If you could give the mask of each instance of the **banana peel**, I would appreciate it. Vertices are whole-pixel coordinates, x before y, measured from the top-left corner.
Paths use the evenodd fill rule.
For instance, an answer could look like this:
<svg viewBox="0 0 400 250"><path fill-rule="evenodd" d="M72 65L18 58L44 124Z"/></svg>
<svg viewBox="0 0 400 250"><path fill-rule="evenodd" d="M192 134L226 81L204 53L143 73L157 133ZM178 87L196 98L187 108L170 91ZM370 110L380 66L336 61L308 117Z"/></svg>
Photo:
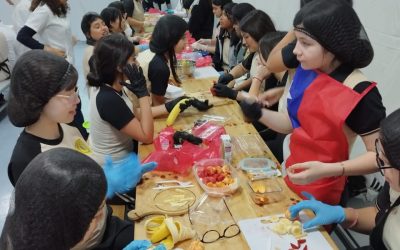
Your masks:
<svg viewBox="0 0 400 250"><path fill-rule="evenodd" d="M164 244L167 249L172 249L176 243L188 239L195 237L195 231L188 227L183 226L180 222L172 220L174 218L163 216L156 216L146 221L144 226L149 237L151 242L155 243L159 242Z"/></svg>
<svg viewBox="0 0 400 250"><path fill-rule="evenodd" d="M173 108L169 114L167 119L166 121L166 125L169 126L173 125L173 124L180 113L181 111L180 105L189 101L190 101L190 98L185 98L181 100L173 107Z"/></svg>

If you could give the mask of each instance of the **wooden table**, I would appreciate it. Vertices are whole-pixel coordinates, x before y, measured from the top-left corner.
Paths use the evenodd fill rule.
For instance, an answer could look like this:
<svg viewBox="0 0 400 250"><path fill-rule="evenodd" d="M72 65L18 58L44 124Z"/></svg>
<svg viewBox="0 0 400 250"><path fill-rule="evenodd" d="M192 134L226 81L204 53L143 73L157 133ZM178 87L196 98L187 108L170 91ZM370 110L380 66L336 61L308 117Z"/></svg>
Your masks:
<svg viewBox="0 0 400 250"><path fill-rule="evenodd" d="M251 191L247 182L247 178L243 173L239 173L240 187L238 191L232 196L226 199L227 204L236 222L240 220L259 217L276 214L284 213L288 206L292 204L291 198L300 199L285 184L282 178L277 178L278 182L283 189L282 194L284 198L279 202L262 206L255 205L250 196ZM175 130L192 128L194 122L205 114L224 116L230 119L225 122L225 130L231 137L247 135L253 135L257 137L262 141L252 124L244 122L243 115L237 102L215 97L211 97L211 101L217 105L206 112L199 112L192 110L187 110L179 116L174 125ZM191 180L196 186L189 189L195 193L197 200L203 192L191 172L188 176L182 176L175 174L170 174L163 172L153 172L145 175L144 182L136 187L136 208L139 209L143 208L152 202L153 198L157 191L152 189L155 185L156 180L165 179ZM214 243L209 244L205 244L206 249L249 249L243 235L241 234L232 238L222 238ZM190 79L186 79L182 86L187 94L199 92L204 96L209 90L212 84L212 79L202 79L198 80ZM143 227L145 219L140 222L135 224L135 239L143 239L147 238ZM154 145L139 145L139 154L142 159L154 150ZM232 165L235 166L241 159L249 156L242 152L234 151ZM155 134L158 134L161 130L165 128L165 118L155 120ZM263 142L262 154L276 161L274 156ZM182 216L176 216L184 225L190 226L187 214ZM324 236L335 249L338 249L327 232L323 231ZM185 249L189 246L190 240L178 244L175 246Z"/></svg>

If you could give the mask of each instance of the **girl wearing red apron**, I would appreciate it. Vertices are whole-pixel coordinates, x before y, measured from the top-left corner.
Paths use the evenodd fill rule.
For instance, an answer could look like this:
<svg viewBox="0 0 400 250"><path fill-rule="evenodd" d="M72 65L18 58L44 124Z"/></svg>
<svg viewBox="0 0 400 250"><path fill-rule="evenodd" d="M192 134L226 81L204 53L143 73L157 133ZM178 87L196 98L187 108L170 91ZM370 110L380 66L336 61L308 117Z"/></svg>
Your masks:
<svg viewBox="0 0 400 250"><path fill-rule="evenodd" d="M331 206L320 202L310 195L304 194L311 200L303 201L289 208L291 216L295 217L302 209L312 209L317 216L304 224L304 228L308 228L319 225L325 225L335 223L339 223L346 228L350 228L355 231L370 235L370 245L360 249L377 249L381 250L392 249L400 249L400 241L398 234L400 227L400 215L399 211L400 199L400 128L398 125L400 122L400 108L391 114L381 123L379 137L375 142L376 162L377 168L385 178L386 182L377 199L375 206L366 207L358 209L348 208L344 208L340 206Z"/></svg>
<svg viewBox="0 0 400 250"><path fill-rule="evenodd" d="M365 173L377 171L374 162L373 144L378 135L379 123L385 116L385 109L382 104L380 95L375 83L369 82L358 69L367 66L373 59L373 49L358 17L352 8L347 4L337 1L313 1L302 8L296 15L294 22L294 31L284 38L271 53L270 57L278 54L273 52L279 50L279 55L286 68L297 68L287 99L288 108L286 113L279 113L261 108L259 103L242 102L241 105L245 115L252 119L258 120L277 132L291 134L289 145L290 153L285 162L288 174L285 178L287 185L295 192L304 198L300 192L306 191L314 195L317 199L329 204L338 204L346 182L344 175ZM349 160L349 153L352 145L359 134L369 152L353 160ZM289 43L291 38L297 38L294 42ZM262 101L262 95L258 98Z"/></svg>

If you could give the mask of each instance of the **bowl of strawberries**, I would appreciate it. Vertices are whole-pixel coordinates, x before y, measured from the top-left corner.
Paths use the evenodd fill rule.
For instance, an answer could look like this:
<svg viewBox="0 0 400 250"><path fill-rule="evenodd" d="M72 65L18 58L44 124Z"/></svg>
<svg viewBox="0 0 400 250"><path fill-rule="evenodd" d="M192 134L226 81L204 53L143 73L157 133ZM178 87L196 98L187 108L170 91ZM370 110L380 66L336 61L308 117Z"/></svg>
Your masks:
<svg viewBox="0 0 400 250"><path fill-rule="evenodd" d="M215 196L220 197L227 195L233 194L237 190L239 186L239 180L237 176L236 172L228 162L223 159L216 158L214 159L205 159L195 163L193 167L193 171L196 179L205 192L211 196Z"/></svg>

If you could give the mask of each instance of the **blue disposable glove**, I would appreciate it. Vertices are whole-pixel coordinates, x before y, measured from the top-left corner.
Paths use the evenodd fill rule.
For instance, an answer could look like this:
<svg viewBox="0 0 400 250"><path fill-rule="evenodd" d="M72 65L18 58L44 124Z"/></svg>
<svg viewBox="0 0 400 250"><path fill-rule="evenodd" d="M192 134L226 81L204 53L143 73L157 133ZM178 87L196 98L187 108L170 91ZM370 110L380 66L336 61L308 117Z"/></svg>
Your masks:
<svg viewBox="0 0 400 250"><path fill-rule="evenodd" d="M141 178L143 174L154 169L157 165L156 161L145 164L141 165L141 164L136 154L132 153L127 156L127 157L115 164L112 161L111 156L106 156L105 161L104 167L104 171L107 181L107 191L106 198L112 198L115 192L123 193L127 192L137 185Z"/></svg>
<svg viewBox="0 0 400 250"><path fill-rule="evenodd" d="M167 250L164 244L159 244L153 249L156 250Z"/></svg>
<svg viewBox="0 0 400 250"><path fill-rule="evenodd" d="M146 240L135 240L133 241L125 247L124 246L123 250L145 250L149 248L152 245L150 241Z"/></svg>
<svg viewBox="0 0 400 250"><path fill-rule="evenodd" d="M345 215L344 208L340 206L334 206L328 205L317 200L309 193L305 192L301 193L310 200L305 200L298 203L288 208L290 212L292 218L295 218L301 210L305 209L309 209L313 211L316 216L312 219L303 224L304 230L315 226L322 225L328 225L334 223L342 223L345 219Z"/></svg>
<svg viewBox="0 0 400 250"><path fill-rule="evenodd" d="M138 48L141 53L143 51L149 49L149 44L141 44L136 46L138 47Z"/></svg>

